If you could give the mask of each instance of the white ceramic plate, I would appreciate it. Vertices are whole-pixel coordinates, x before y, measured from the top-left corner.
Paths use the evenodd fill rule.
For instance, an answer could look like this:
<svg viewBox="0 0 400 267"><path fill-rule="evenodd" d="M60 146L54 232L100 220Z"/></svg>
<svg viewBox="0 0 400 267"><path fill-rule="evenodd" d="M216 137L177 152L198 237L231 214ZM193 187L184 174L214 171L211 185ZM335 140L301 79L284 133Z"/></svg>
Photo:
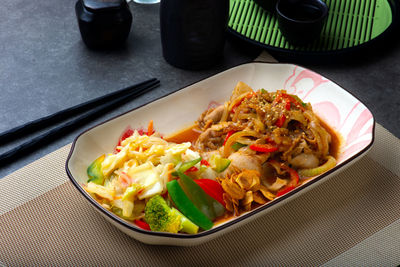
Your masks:
<svg viewBox="0 0 400 267"><path fill-rule="evenodd" d="M333 82L314 72L296 65L285 64L250 63L238 66L191 85L167 96L98 125L80 134L74 141L66 163L66 171L74 185L99 212L114 225L127 234L145 243L152 244L175 245L184 246L200 244L233 229L269 212L272 208L276 208L280 206L324 180L353 163L368 151L373 144L375 122L372 114L357 98ZM169 134L192 124L207 107L216 103L222 103L228 99L238 81L243 81L256 90L263 88L270 91L285 89L292 94L296 94L306 102L310 102L313 106L315 112L328 124L339 133L343 140L337 166L326 173L318 176L288 193L258 208L213 228L195 235L175 234L144 231L131 223L122 219L100 206L81 186L87 179L86 169L89 164L100 155L112 151L116 144L122 132L129 126L133 128L145 128L150 120L154 121L155 129L164 134Z"/></svg>

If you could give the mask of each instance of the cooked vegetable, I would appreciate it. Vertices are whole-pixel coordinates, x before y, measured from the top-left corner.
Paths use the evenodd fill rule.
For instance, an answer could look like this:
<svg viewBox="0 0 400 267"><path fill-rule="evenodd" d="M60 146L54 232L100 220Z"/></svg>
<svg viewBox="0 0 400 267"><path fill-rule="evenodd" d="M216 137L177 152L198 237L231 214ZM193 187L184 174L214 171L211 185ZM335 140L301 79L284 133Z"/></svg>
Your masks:
<svg viewBox="0 0 400 267"><path fill-rule="evenodd" d="M275 145L269 144L253 144L249 146L250 148L251 149L258 152L268 153L277 151L278 149L279 148Z"/></svg>
<svg viewBox="0 0 400 267"><path fill-rule="evenodd" d="M179 211L195 224L205 230L211 229L214 223L203 213L195 206L187 196L179 184L177 180L173 180L167 183L167 188L170 196L172 200L177 207Z"/></svg>
<svg viewBox="0 0 400 267"><path fill-rule="evenodd" d="M328 156L327 159L327 161L322 165L318 167L310 169L303 169L299 170L299 174L303 177L310 177L318 175L332 168L336 165L336 160L334 157L330 156Z"/></svg>
<svg viewBox="0 0 400 267"><path fill-rule="evenodd" d="M336 163L335 156L331 153L336 150L337 138L315 115L310 104L302 101L298 96L289 94L284 90L269 92L263 89L256 91L243 82L239 82L233 91L230 99L222 105L213 105L200 116L195 126L181 131L172 138L161 138L161 134L154 130L153 120L149 122L147 129L133 130L128 127L123 133L113 154L104 155L95 160L88 168L87 173L89 178L85 188L102 206L143 229L166 232L196 234L200 229L205 230L211 229L215 222L233 216L237 216L286 194L309 180L303 178L318 175L334 167ZM179 140L180 143L173 143L167 140Z"/></svg>
<svg viewBox="0 0 400 267"><path fill-rule="evenodd" d="M198 179L194 180L204 191L206 193L213 198L218 201L221 205L225 206L225 203L223 199L223 192L224 192L221 185L217 182L213 180L209 179Z"/></svg>
<svg viewBox="0 0 400 267"><path fill-rule="evenodd" d="M121 142L132 135L133 135L134 131L131 127L127 127L120 137L118 141L118 143L114 150L115 154L116 153L120 152L121 149L119 147L121 146Z"/></svg>
<svg viewBox="0 0 400 267"><path fill-rule="evenodd" d="M92 182L96 184L102 185L104 182L105 177L104 176L101 169L101 165L105 158L105 155L102 155L90 164L87 169L87 174L89 178L87 182Z"/></svg>
<svg viewBox="0 0 400 267"><path fill-rule="evenodd" d="M207 216L210 220L214 220L217 217L222 215L225 211L224 207L218 202L214 199L208 195L204 191L199 185L188 176L178 171L179 181L181 186L184 191L189 198L198 209Z"/></svg>
<svg viewBox="0 0 400 267"><path fill-rule="evenodd" d="M186 162L185 162L179 167L178 171L183 173L185 172L196 165L197 163L201 162L202 158L200 156L199 158Z"/></svg>
<svg viewBox="0 0 400 267"><path fill-rule="evenodd" d="M179 231L181 231L192 234L197 233L198 227L189 220L182 215L179 211L174 208L169 207L164 198L159 195L157 195L151 198L150 198L146 205L145 210L145 219L149 226L152 231L176 233Z"/></svg>
<svg viewBox="0 0 400 267"><path fill-rule="evenodd" d="M246 144L238 143L240 142L236 142L231 146L234 151L236 151L243 147L247 146Z"/></svg>
<svg viewBox="0 0 400 267"><path fill-rule="evenodd" d="M136 225L140 228L144 230L146 230L150 231L151 229L148 223L145 222L141 220L136 220L134 221Z"/></svg>
<svg viewBox="0 0 400 267"><path fill-rule="evenodd" d="M210 164L212 168L213 169L218 173L220 173L224 171L229 166L231 162L229 159L221 157L220 155L215 154L211 156L210 160Z"/></svg>

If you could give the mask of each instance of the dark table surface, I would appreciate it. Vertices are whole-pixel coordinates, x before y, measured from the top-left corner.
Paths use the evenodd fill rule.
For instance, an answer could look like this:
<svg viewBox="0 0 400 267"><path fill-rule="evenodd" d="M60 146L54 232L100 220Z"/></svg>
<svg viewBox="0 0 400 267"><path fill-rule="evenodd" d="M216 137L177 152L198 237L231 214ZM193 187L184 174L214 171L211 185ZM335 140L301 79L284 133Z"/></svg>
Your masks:
<svg viewBox="0 0 400 267"><path fill-rule="evenodd" d="M69 0L38 0L34 1L12 0L3 0L0 11L0 132L19 125L149 78L155 77L161 80L160 87L109 112L88 124L64 135L61 139L51 142L32 153L27 154L7 166L0 167L0 178L49 153L71 142L79 132L106 119L110 118L206 77L236 65L254 60L260 53L260 49L248 46L229 37L226 43L223 61L211 69L203 71L188 71L175 68L166 63L162 56L159 25L159 5L140 5L131 3L130 7L133 14L133 23L130 35L124 48L114 51L89 51L81 40L74 9L75 1ZM335 63L330 60L319 62L299 62L296 58L279 60L300 64L317 72L334 81L351 92L367 105L375 116L376 120L396 136L400 138L400 41L388 40L377 48ZM0 144L0 153L6 151L26 140L18 140L8 144Z"/></svg>

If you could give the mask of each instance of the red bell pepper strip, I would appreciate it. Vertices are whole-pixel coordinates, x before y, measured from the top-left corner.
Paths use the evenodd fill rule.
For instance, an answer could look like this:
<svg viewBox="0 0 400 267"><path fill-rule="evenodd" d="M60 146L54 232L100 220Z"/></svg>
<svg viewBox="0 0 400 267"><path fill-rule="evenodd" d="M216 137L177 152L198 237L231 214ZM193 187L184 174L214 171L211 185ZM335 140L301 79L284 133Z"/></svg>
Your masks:
<svg viewBox="0 0 400 267"><path fill-rule="evenodd" d="M199 170L197 167L193 166L192 167L185 171L184 173L187 174L191 172L195 172Z"/></svg>
<svg viewBox="0 0 400 267"><path fill-rule="evenodd" d="M290 181L287 187L290 186L297 186L299 183L299 179L300 181L299 175L296 170L293 169L282 163L280 163L275 160L272 159L268 161L270 162L270 163L275 165L279 165L280 168L288 172L290 176Z"/></svg>
<svg viewBox="0 0 400 267"><path fill-rule="evenodd" d="M141 220L136 220L134 221L137 226L142 229L145 230L151 231L149 224Z"/></svg>
<svg viewBox="0 0 400 267"><path fill-rule="evenodd" d="M202 165L209 167L210 165L210 164L207 160L203 159L202 159L200 163Z"/></svg>
<svg viewBox="0 0 400 267"><path fill-rule="evenodd" d="M291 107L291 102L289 101L287 101L285 105L285 109L289 111Z"/></svg>
<svg viewBox="0 0 400 267"><path fill-rule="evenodd" d="M236 108L243 102L245 98L249 99L253 96L256 95L256 92L249 92L246 96L242 98L239 102L234 105L231 110L231 113L235 113Z"/></svg>
<svg viewBox="0 0 400 267"><path fill-rule="evenodd" d="M288 94L285 94L285 98L287 102L291 102L292 103L298 108L303 111L305 110L303 105L301 104L303 103L301 103L292 96Z"/></svg>
<svg viewBox="0 0 400 267"><path fill-rule="evenodd" d="M226 206L224 201L223 198L223 194L224 192L221 185L216 181L209 179L197 179L195 180L194 180L205 192L206 193L213 198L223 205L224 207Z"/></svg>
<svg viewBox="0 0 400 267"><path fill-rule="evenodd" d="M266 153L274 152L278 150L278 147L276 145L270 144L253 144L249 146L250 149L254 151Z"/></svg>
<svg viewBox="0 0 400 267"><path fill-rule="evenodd" d="M217 217L222 215L225 211L224 206L223 206L213 198L208 195L193 179L186 175L178 171L179 179L179 183L185 192L188 197L199 210L207 216L210 220L214 220Z"/></svg>
<svg viewBox="0 0 400 267"><path fill-rule="evenodd" d="M295 97L289 94L283 93L278 92L274 100L274 103L279 103L283 100L287 101L286 102L285 107L286 110L290 110L291 104L292 103L298 108L303 111L305 110L304 105L304 103L297 100L296 98L298 98L300 100L297 96Z"/></svg>
<svg viewBox="0 0 400 267"><path fill-rule="evenodd" d="M293 169L285 165L282 165L282 169L286 170L290 175L290 181L288 185L288 186L292 186L296 187L299 183L299 176L297 172Z"/></svg>
<svg viewBox="0 0 400 267"><path fill-rule="evenodd" d="M237 131L232 130L228 132L223 143L224 146L225 144L231 135L235 133Z"/></svg>
<svg viewBox="0 0 400 267"><path fill-rule="evenodd" d="M284 114L279 118L278 119L275 123L275 126L280 127L282 127L285 121L286 121L286 117Z"/></svg>
<svg viewBox="0 0 400 267"><path fill-rule="evenodd" d="M289 192L295 188L294 186L287 186L277 192L276 197L282 196L283 195Z"/></svg>
<svg viewBox="0 0 400 267"><path fill-rule="evenodd" d="M280 168L288 172L290 176L290 182L283 188L277 192L277 196L283 195L284 194L292 190L298 186L300 178L299 179L299 175L296 170L293 169L282 163L279 163L275 160L268 160L273 164L279 164Z"/></svg>
<svg viewBox="0 0 400 267"><path fill-rule="evenodd" d="M119 151L120 153L120 149L117 147L121 145L121 142L132 135L133 135L134 131L131 127L128 126L124 131L120 137L117 145L114 150L114 152L118 153Z"/></svg>

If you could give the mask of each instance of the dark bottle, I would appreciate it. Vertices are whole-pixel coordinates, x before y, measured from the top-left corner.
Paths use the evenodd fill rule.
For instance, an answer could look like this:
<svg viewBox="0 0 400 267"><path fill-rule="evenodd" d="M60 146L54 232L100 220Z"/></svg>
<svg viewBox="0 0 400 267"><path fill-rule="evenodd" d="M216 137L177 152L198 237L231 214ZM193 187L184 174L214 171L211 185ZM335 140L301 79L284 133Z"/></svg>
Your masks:
<svg viewBox="0 0 400 267"><path fill-rule="evenodd" d="M229 13L229 0L161 0L160 9L160 24L162 47L165 60L172 65L180 68L196 70L211 67L222 58Z"/></svg>
<svg viewBox="0 0 400 267"><path fill-rule="evenodd" d="M90 48L113 48L122 45L128 37L130 31L132 20L132 15L126 2L126 0L78 0L75 6L76 15L78 20L79 27L83 41Z"/></svg>

